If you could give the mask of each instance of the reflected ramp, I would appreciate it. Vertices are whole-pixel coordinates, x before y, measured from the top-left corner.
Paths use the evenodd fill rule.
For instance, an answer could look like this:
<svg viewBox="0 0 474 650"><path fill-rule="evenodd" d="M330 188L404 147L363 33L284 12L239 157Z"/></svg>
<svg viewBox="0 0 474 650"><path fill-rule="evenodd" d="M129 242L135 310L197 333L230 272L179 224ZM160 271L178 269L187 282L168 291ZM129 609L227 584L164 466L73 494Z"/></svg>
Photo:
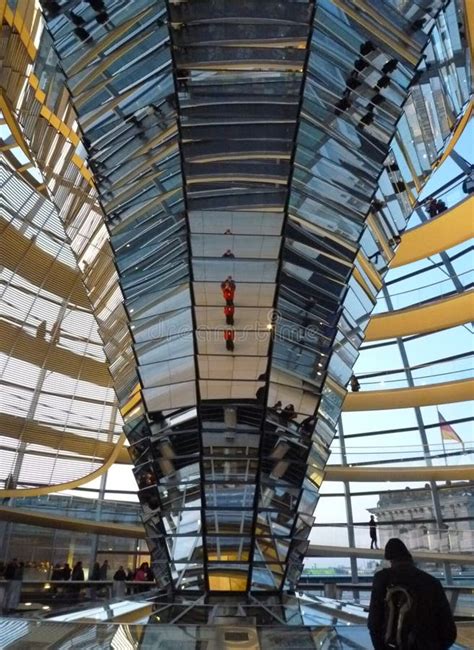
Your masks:
<svg viewBox="0 0 474 650"><path fill-rule="evenodd" d="M347 394L343 406L343 411L364 411L405 408L452 403L471 400L474 395L474 379L465 379L456 381L387 390L351 392Z"/></svg>
<svg viewBox="0 0 474 650"><path fill-rule="evenodd" d="M405 232L402 237L401 242L391 263L390 268L397 268L418 261L447 250L472 238L474 234L474 196L470 196L439 216Z"/></svg>

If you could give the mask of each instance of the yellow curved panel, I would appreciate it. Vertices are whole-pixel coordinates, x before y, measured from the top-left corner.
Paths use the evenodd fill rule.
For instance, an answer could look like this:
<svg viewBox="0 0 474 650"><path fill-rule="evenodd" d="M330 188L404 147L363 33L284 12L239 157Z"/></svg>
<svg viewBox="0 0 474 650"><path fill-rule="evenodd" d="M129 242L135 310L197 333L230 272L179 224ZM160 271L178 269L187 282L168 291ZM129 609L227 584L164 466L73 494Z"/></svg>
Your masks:
<svg viewBox="0 0 474 650"><path fill-rule="evenodd" d="M73 433L67 430L64 432L42 423L0 412L0 429L2 436L21 441L27 444L40 444L51 449L75 453L83 457L106 459L110 456L115 446L114 443L101 440ZM126 447L122 447L115 462L122 464L130 463L130 458Z"/></svg>
<svg viewBox="0 0 474 650"><path fill-rule="evenodd" d="M472 66L474 66L474 6L471 0L464 0L464 11L468 44L469 44L470 55Z"/></svg>
<svg viewBox="0 0 474 650"><path fill-rule="evenodd" d="M444 466L423 466L401 467L384 466L378 467L359 467L337 466L327 466L324 477L324 481L378 482L387 480L396 482L417 481L474 480L474 465Z"/></svg>
<svg viewBox="0 0 474 650"><path fill-rule="evenodd" d="M463 116L457 123L449 141L442 155L435 163L434 168L438 167L448 158L464 131L473 113L474 102L471 100ZM472 2L470 11L472 15ZM469 25L467 25L468 31L469 33ZM471 48L471 56L472 54L472 46ZM465 19L468 19L467 14ZM472 30L472 24L471 26L471 32Z"/></svg>
<svg viewBox="0 0 474 650"><path fill-rule="evenodd" d="M474 196L471 196L439 216L405 232L395 255L390 264L390 268L396 268L420 260L458 245L472 238L474 234Z"/></svg>
<svg viewBox="0 0 474 650"><path fill-rule="evenodd" d="M471 400L474 395L474 379L466 379L457 381L435 384L427 386L406 387L397 389L348 393L343 405L343 411L358 411L408 408L418 406L436 405L446 403L451 403Z"/></svg>
<svg viewBox="0 0 474 650"><path fill-rule="evenodd" d="M75 480L64 483L48 486L34 488L16 489L0 489L0 498L18 498L44 495L67 490L74 489L99 477L103 474L115 463L122 448L125 442L125 434L122 433L118 442L108 459L97 469L87 475Z"/></svg>
<svg viewBox="0 0 474 650"><path fill-rule="evenodd" d="M366 332L365 341L375 341L419 334L434 332L464 324L474 320L474 289L460 294L418 306L412 307L374 316L369 322Z"/></svg>
<svg viewBox="0 0 474 650"><path fill-rule="evenodd" d="M19 274L33 284L59 296L67 298L73 303L86 309L90 309L90 303L81 280L81 275L78 269L74 269L42 249L1 216L0 219L0 257L2 265Z"/></svg>
<svg viewBox="0 0 474 650"><path fill-rule="evenodd" d="M31 154L22 132L15 118L9 101L4 90L0 87L0 109L3 115L3 117L16 143L22 150L28 159L31 160Z"/></svg>

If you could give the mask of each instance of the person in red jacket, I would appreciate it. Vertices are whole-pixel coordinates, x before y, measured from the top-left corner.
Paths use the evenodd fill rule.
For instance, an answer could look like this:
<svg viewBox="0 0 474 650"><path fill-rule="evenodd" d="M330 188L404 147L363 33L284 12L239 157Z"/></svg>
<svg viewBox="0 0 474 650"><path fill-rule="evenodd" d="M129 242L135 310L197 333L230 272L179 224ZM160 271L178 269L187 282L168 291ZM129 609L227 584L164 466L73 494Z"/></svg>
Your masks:
<svg viewBox="0 0 474 650"><path fill-rule="evenodd" d="M225 330L224 331L224 339L226 344L226 348L229 352L234 350L234 342L235 334L234 330L227 329Z"/></svg>
<svg viewBox="0 0 474 650"><path fill-rule="evenodd" d="M233 326L234 324L234 314L235 308L233 304L227 304L224 308L224 314L226 318L226 324L229 325Z"/></svg>
<svg viewBox="0 0 474 650"><path fill-rule="evenodd" d="M226 304L229 305L233 303L236 288L236 284L233 280L232 276L228 276L221 284L221 288L223 295L224 299L226 300Z"/></svg>
<svg viewBox="0 0 474 650"><path fill-rule="evenodd" d="M233 304L234 296L234 290L227 286L223 289L223 296L226 302L226 305L231 305Z"/></svg>

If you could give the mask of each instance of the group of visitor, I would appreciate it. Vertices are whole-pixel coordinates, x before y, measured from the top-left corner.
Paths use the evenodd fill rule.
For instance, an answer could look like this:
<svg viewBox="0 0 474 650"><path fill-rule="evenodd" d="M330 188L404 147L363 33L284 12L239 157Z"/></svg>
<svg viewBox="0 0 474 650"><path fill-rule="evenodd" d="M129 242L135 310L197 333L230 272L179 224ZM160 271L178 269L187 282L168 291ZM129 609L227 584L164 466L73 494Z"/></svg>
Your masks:
<svg viewBox="0 0 474 650"><path fill-rule="evenodd" d="M230 275L221 283L221 289L223 297L225 301L224 314L226 318L226 325L234 326L234 315L235 309L234 300L236 288L236 283ZM233 329L224 329L224 339L226 346L226 350L233 352L234 348L235 333Z"/></svg>
<svg viewBox="0 0 474 650"><path fill-rule="evenodd" d="M91 597L95 597L103 592L107 592L107 581L110 581L109 572L109 564L106 559L102 564L95 562L89 574L87 583L85 579L85 573L82 561L77 561L72 568L69 563L57 563L51 570L49 587L51 595L54 599L60 594L67 594L74 599L79 598L81 591L84 587L90 587ZM25 563L14 558L6 564L0 562L0 584L3 588L0 594L0 609L7 613L15 611L20 603L22 586L24 578ZM129 568L126 571L122 565L113 573L112 591L114 597L125 595L126 591L136 591L138 588L126 588L125 582L147 583L154 581L154 576L148 562L143 562L137 569L133 570ZM143 588L148 589L144 583ZM82 587L80 583L85 583Z"/></svg>
<svg viewBox="0 0 474 650"><path fill-rule="evenodd" d="M427 200L425 204L425 208L427 213L430 218L434 218L439 215L446 211L447 207L446 203L443 200L432 197Z"/></svg>

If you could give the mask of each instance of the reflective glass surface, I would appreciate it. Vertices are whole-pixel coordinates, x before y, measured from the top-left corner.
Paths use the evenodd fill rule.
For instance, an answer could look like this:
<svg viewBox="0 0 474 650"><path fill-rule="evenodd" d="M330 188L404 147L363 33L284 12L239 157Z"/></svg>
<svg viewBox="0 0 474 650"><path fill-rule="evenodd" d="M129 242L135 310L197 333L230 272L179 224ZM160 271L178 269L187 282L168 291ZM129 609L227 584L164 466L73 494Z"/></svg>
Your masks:
<svg viewBox="0 0 474 650"><path fill-rule="evenodd" d="M316 627L308 621L307 626L282 626L276 625L266 628L243 623L237 623L233 625L146 625L79 623L59 623L59 622L0 619L0 630L5 650L14 650L40 643L43 648L54 648L58 649L92 647L102 650L107 648L140 649L145 650L177 643L189 650L217 648L227 650L242 646L259 650L282 650L288 648L299 648L318 649L324 647L342 650L368 650L371 646L367 629L358 625L341 627L330 625ZM460 650L468 646L454 644L453 649Z"/></svg>
<svg viewBox="0 0 474 650"><path fill-rule="evenodd" d="M158 585L222 591L293 588L301 572L322 476L359 345L401 231L442 144L468 96L466 67L460 59L464 41L456 22L459 3L378 1L359 12L346 0L182 3L114 0L94 2L42 2L49 31L40 42L32 81L13 103L47 104L61 115L62 130L77 148L63 145L61 177L74 187L74 200L52 175L46 176L79 263L100 328L128 436ZM31 119L23 116L24 128L46 172L50 161Z"/></svg>

